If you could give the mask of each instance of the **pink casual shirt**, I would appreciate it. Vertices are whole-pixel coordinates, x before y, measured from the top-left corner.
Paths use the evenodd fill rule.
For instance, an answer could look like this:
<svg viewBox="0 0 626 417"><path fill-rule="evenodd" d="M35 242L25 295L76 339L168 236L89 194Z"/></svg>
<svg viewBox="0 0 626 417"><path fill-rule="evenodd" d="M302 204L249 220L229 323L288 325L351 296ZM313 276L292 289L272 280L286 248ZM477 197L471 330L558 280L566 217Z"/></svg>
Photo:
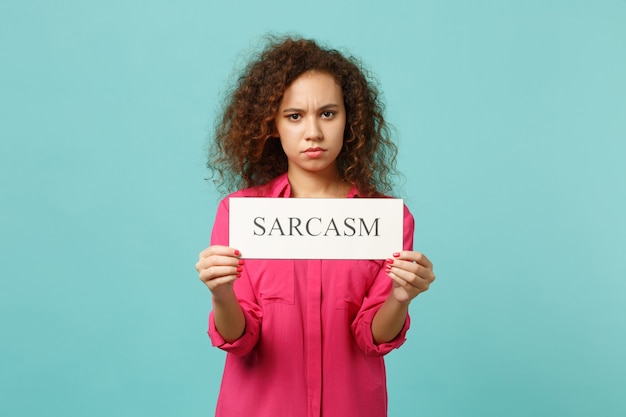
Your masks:
<svg viewBox="0 0 626 417"><path fill-rule="evenodd" d="M375 314L390 293L393 281L384 273L384 261L358 260L274 260L246 259L241 278L234 282L234 290L246 317L245 331L241 338L228 344L216 330L212 312L209 318L209 335L214 345L228 352L216 411L216 417L319 417L382 417L387 415L387 397L385 369L383 355L403 344L410 322L408 315L400 333L392 342L375 345L370 325ZM238 191L228 197L291 197L287 175L283 174L265 186ZM229 200L227 196L219 205L211 239L211 245L228 245ZM404 250L412 250L414 223L413 217L405 206L404 215ZM354 188L347 197L358 197Z"/></svg>

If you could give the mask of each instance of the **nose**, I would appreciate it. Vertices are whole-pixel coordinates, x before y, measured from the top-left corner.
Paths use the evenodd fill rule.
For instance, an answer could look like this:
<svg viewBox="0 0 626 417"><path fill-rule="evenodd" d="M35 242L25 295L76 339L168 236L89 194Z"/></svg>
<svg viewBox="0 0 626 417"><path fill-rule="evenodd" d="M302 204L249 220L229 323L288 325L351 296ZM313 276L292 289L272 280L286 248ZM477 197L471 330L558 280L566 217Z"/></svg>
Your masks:
<svg viewBox="0 0 626 417"><path fill-rule="evenodd" d="M317 141L322 140L323 134L321 128L320 123L317 117L311 117L307 119L305 135L305 139L308 140Z"/></svg>

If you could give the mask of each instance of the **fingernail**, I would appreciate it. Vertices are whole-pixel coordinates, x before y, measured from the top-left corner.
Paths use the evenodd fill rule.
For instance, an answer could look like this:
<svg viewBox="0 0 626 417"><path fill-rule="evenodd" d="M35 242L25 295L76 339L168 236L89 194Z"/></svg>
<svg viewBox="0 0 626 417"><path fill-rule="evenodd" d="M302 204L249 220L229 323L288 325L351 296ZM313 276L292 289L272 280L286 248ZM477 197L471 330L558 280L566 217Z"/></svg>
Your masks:
<svg viewBox="0 0 626 417"><path fill-rule="evenodd" d="M241 254L239 250L235 249L234 251L234 255L237 256L239 256Z"/></svg>
<svg viewBox="0 0 626 417"><path fill-rule="evenodd" d="M240 278L241 276L240 272L239 274L238 272L236 275L237 278Z"/></svg>
<svg viewBox="0 0 626 417"><path fill-rule="evenodd" d="M241 272L243 269L241 267L237 267L237 272Z"/></svg>
<svg viewBox="0 0 626 417"><path fill-rule="evenodd" d="M390 265L394 263L394 259L389 258L385 261Z"/></svg>
<svg viewBox="0 0 626 417"><path fill-rule="evenodd" d="M393 252L393 257L397 257L396 258L400 256L400 253L399 252L395 252L394 254Z"/></svg>
<svg viewBox="0 0 626 417"><path fill-rule="evenodd" d="M244 260L240 259L238 261L239 266L240 265L244 265Z"/></svg>

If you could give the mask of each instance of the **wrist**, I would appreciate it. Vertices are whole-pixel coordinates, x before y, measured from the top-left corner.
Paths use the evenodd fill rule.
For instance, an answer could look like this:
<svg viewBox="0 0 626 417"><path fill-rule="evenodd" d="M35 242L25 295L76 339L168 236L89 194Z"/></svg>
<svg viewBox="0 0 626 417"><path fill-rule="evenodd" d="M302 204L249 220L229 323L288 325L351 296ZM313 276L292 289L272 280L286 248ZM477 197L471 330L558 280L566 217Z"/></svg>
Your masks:
<svg viewBox="0 0 626 417"><path fill-rule="evenodd" d="M408 308L412 300L412 298L400 299L398 299L395 295L393 291L388 295L387 302L391 304L395 307L398 308Z"/></svg>
<svg viewBox="0 0 626 417"><path fill-rule="evenodd" d="M214 304L218 304L222 305L232 303L233 301L237 301L237 299L232 286L228 286L230 287L225 287L217 289L217 288L211 291L212 295L212 300Z"/></svg>
<svg viewBox="0 0 626 417"><path fill-rule="evenodd" d="M385 303L388 307L389 308L395 311L406 312L408 311L409 305L411 301L411 299L404 300L400 300L393 295L393 293L391 293L388 297Z"/></svg>

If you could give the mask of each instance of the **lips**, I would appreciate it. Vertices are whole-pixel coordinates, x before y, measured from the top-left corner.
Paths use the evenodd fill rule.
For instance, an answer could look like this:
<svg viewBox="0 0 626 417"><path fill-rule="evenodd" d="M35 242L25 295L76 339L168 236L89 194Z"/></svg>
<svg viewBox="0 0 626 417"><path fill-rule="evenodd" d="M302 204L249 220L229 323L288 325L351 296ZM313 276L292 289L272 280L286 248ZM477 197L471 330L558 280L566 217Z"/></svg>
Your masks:
<svg viewBox="0 0 626 417"><path fill-rule="evenodd" d="M318 158L322 156L322 155L325 151L325 149L318 147L307 148L303 153L306 155L310 158Z"/></svg>

